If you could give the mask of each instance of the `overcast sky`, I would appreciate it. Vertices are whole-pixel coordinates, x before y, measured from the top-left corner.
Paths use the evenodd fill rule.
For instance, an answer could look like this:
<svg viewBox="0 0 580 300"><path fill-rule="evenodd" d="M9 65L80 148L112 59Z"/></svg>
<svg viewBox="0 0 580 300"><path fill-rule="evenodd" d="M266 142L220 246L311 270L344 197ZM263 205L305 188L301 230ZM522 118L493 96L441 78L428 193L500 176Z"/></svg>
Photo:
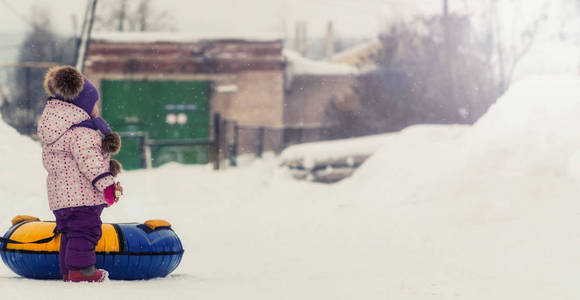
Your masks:
<svg viewBox="0 0 580 300"><path fill-rule="evenodd" d="M153 5L160 9L164 9L172 13L178 31L201 33L221 33L235 31L264 32L262 31L293 34L293 25L296 20L307 20L309 35L319 35L324 32L326 22L332 19L338 35L347 36L374 36L388 23L416 13L430 13L440 11L442 1L434 0L211 0L153 0ZM22 32L26 30L27 26L23 18L29 18L31 7L38 6L47 8L52 18L54 29L62 34L71 34L73 30L72 16L75 15L81 19L88 0L0 0L0 31Z"/></svg>
<svg viewBox="0 0 580 300"><path fill-rule="evenodd" d="M332 21L338 38L352 37L363 38L373 38L390 24L415 15L441 13L443 0L151 0L155 8L170 12L177 31L208 35L233 33L237 34L274 33L282 37L292 38L296 21L308 21L308 37L323 35L328 21ZM551 15L550 20L541 24L541 32L531 53L526 56L520 64L516 73L540 73L546 70L571 70L577 73L579 62L578 50L580 43L580 21L578 7L574 4L576 0L526 0L510 1L506 0L502 3L516 3L502 10L501 18L504 26L516 26L519 19L524 26L529 26L526 16L534 18L543 11ZM28 27L31 9L36 6L45 7L51 17L53 29L60 35L74 35L73 15L81 22L88 0L0 0L0 62L15 60L18 45ZM481 4L483 0L448 0L451 11L474 11L476 6ZM558 38L564 27L568 28L568 35L576 38L574 44L567 40L564 45ZM510 34L515 31L504 28L503 34Z"/></svg>

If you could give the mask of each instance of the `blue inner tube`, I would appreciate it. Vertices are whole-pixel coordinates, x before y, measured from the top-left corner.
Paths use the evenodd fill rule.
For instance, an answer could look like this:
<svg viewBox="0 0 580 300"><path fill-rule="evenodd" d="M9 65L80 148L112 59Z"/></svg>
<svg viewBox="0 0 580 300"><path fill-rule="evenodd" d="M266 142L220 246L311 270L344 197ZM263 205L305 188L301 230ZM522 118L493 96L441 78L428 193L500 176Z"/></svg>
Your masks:
<svg viewBox="0 0 580 300"><path fill-rule="evenodd" d="M133 223L125 224L103 224L103 236L100 240L107 239L109 244L97 248L96 254L97 258L96 267L108 270L110 279L119 280L135 280L148 279L167 276L176 269L181 261L184 251L180 240L170 226L150 227L143 224ZM58 236L50 242L43 245L28 244L18 245L7 242L8 239L19 237L30 237L25 231L42 231L34 233L46 236L52 234L51 230L56 226L55 222L28 221L17 224L10 228L0 243L0 255L5 264L16 273L26 278L41 279L62 279L59 270L58 250L60 245L60 240ZM17 240L21 242L30 242L30 238L26 240Z"/></svg>

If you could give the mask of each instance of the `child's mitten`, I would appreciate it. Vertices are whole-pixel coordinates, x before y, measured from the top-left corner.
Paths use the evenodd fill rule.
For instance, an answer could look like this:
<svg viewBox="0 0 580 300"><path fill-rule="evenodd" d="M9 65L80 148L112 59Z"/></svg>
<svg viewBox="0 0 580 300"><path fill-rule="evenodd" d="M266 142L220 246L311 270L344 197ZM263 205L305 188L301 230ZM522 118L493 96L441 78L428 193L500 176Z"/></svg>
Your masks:
<svg viewBox="0 0 580 300"><path fill-rule="evenodd" d="M115 177L120 173L122 172L122 166L120 162L114 159L111 159L110 162L110 171L113 175Z"/></svg>
<svg viewBox="0 0 580 300"><path fill-rule="evenodd" d="M108 134L103 138L102 145L102 150L107 153L116 154L118 153L121 147L121 139L119 134L115 132L113 132Z"/></svg>
<svg viewBox="0 0 580 300"><path fill-rule="evenodd" d="M104 190L104 196L106 203L110 206L114 204L116 199L115 192L115 186L114 184L109 186Z"/></svg>

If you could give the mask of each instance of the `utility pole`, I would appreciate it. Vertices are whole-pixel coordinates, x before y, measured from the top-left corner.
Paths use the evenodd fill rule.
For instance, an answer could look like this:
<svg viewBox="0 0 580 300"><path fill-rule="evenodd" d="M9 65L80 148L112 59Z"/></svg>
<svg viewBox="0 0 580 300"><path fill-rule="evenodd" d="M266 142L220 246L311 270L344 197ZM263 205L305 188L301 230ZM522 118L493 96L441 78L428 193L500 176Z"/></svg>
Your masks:
<svg viewBox="0 0 580 300"><path fill-rule="evenodd" d="M334 45L335 39L333 25L332 21L327 22L327 28L325 40L326 43L325 48L325 58L330 61L335 52Z"/></svg>
<svg viewBox="0 0 580 300"><path fill-rule="evenodd" d="M83 72L85 61L86 55L90 42L90 37L94 21L95 12L96 8L97 0L89 0L87 8L87 13L84 20L83 25L81 36L81 41L78 49L77 56L76 68L81 72Z"/></svg>
<svg viewBox="0 0 580 300"><path fill-rule="evenodd" d="M121 8L119 14L119 19L118 30L119 32L123 32L124 31L124 27L126 11L126 0L121 0Z"/></svg>
<svg viewBox="0 0 580 300"><path fill-rule="evenodd" d="M26 99L25 101L26 105L26 109L30 110L28 111L33 111L33 107L32 109L33 103L31 93L31 84L30 86L31 78L31 68L26 67L24 70L25 70L25 74L26 90L25 95ZM34 132L34 123L28 125L26 129L27 132L30 133Z"/></svg>
<svg viewBox="0 0 580 300"><path fill-rule="evenodd" d="M308 45L307 44L307 25L306 21L300 21L296 22L296 30L295 37L296 49L298 53L305 57L307 56Z"/></svg>
<svg viewBox="0 0 580 300"><path fill-rule="evenodd" d="M87 5L82 21L82 25L81 26L80 31L77 31L75 27L75 48L76 50L74 59L75 63L78 62L79 58L79 51L81 44L82 38L86 25L88 18L88 17L90 10L90 5Z"/></svg>

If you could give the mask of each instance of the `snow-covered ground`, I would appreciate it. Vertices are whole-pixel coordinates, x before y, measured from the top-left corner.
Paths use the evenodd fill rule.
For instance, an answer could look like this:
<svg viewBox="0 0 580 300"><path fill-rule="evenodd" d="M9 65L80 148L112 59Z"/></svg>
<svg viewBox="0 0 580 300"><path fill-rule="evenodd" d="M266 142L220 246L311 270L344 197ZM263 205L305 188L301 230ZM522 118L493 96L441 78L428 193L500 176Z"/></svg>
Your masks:
<svg viewBox="0 0 580 300"><path fill-rule="evenodd" d="M181 266L169 278L135 282L110 281L103 284L68 284L57 281L38 281L19 278L0 263L0 287L6 299L112 299L150 299L156 297L183 299L524 299L579 299L580 293L580 191L580 77L536 77L517 83L475 126L415 126L398 133L384 136L382 145L351 178L331 186L293 181L276 159L258 161L243 168L214 172L208 167L194 167L171 164L156 170L128 172L120 177L127 194L117 206L106 210L103 217L106 222L142 221L152 218L163 218L171 221L186 250ZM7 229L12 215L25 213L51 220L46 201L39 147L0 123L0 166L1 231Z"/></svg>

